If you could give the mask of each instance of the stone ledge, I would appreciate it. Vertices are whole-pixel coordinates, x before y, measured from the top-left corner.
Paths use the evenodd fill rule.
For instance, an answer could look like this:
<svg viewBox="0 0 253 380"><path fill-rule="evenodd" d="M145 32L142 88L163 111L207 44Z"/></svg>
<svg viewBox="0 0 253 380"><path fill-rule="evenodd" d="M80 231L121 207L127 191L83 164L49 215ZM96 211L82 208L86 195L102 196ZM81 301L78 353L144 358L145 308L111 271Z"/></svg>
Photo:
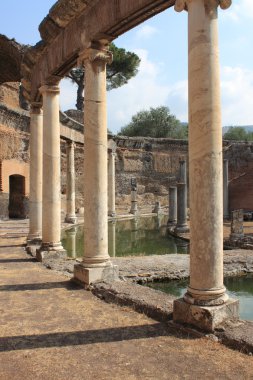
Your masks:
<svg viewBox="0 0 253 380"><path fill-rule="evenodd" d="M234 319L230 319L225 322L219 326L215 332L215 334L223 344L234 349L239 350L244 353L249 354L253 354L253 322Z"/></svg>
<svg viewBox="0 0 253 380"><path fill-rule="evenodd" d="M93 287L92 292L98 297L109 303L114 303L123 306L129 306L138 312L143 313L149 317L159 321L167 321L172 319L173 303L175 297L153 289L139 285L121 281L116 281L112 283L98 283Z"/></svg>

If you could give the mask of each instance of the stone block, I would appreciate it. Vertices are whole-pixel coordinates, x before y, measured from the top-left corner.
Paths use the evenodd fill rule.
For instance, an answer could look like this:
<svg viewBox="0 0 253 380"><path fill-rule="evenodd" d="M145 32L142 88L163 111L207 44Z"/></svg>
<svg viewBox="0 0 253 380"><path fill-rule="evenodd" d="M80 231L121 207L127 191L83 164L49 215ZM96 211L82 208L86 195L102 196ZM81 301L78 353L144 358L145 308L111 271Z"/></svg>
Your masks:
<svg viewBox="0 0 253 380"><path fill-rule="evenodd" d="M42 262L47 259L59 259L66 258L67 256L66 250L63 249L59 250L45 250L37 249L36 252L36 257L37 261Z"/></svg>
<svg viewBox="0 0 253 380"><path fill-rule="evenodd" d="M173 311L173 321L175 322L187 324L192 325L201 329L209 332L213 332L216 327L223 322L230 318L239 318L239 301L235 299L229 299L225 304L217 306L200 306L186 303L182 297L181 299L174 300Z"/></svg>
<svg viewBox="0 0 253 380"><path fill-rule="evenodd" d="M96 282L103 281L114 281L118 279L118 266L114 265L109 265L101 267L97 267L87 268L81 263L80 264L76 264L74 267L74 280L84 285L89 285Z"/></svg>

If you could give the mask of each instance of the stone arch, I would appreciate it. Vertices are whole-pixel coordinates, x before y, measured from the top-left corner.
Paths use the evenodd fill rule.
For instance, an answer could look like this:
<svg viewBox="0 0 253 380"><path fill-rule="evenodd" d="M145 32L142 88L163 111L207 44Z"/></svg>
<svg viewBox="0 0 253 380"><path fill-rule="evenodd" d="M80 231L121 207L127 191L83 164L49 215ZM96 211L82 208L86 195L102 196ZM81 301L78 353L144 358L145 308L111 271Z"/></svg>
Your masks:
<svg viewBox="0 0 253 380"><path fill-rule="evenodd" d="M9 196L9 217L12 218L24 218L26 217L25 206L25 177L19 174L14 174L9 176L9 190L10 188Z"/></svg>

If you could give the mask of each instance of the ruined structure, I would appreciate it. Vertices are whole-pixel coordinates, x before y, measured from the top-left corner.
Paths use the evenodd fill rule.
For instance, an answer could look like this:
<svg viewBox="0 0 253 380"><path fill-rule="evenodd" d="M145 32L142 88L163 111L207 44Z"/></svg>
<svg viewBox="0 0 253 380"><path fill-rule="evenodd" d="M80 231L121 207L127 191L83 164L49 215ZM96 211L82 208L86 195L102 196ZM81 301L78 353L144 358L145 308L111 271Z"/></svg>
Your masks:
<svg viewBox="0 0 253 380"><path fill-rule="evenodd" d="M117 274L117 268L112 265L108 252L107 209L107 136L106 113L106 66L113 58L108 50L108 43L121 34L163 10L174 5L176 11L188 10L189 56L189 186L191 217L191 246L190 283L184 298L174 303L174 317L176 321L194 324L209 331L214 329L218 323L230 316L238 316L238 302L229 300L223 282L223 256L222 155L222 142L221 119L218 36L218 7L225 9L231 5L231 0L123 0L72 0L59 0L51 9L48 15L39 26L42 41L25 52L21 67L22 84L24 88L24 95L31 104L31 130L33 135L39 124L43 124L43 159L38 139L31 137L33 155L30 160L38 163L36 170L30 172L31 190L34 202L31 203L31 215L42 215L42 252L54 253L62 250L60 239L60 139L59 116L59 81L70 69L78 64L85 67L85 86L84 185L85 197L84 211L85 229L86 235L83 261L75 267L74 276L76 280L86 284L103 279L113 279ZM41 208L41 187L38 178L42 178L43 187ZM43 122L40 110L43 105ZM31 222L31 227L36 223L34 218Z"/></svg>

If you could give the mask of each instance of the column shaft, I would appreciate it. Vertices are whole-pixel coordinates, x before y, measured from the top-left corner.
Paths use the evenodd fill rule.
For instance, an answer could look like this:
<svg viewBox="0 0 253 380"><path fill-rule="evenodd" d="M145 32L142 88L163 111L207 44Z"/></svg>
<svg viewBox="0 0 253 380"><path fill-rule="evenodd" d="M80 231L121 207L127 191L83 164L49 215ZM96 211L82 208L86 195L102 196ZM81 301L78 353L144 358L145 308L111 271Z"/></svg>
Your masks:
<svg viewBox="0 0 253 380"><path fill-rule="evenodd" d="M85 233L84 246L84 255L83 262L86 267L100 265L104 266L110 258L108 252L108 224L107 217L108 211L107 200L108 196L107 177L107 121L106 98L106 58L102 52L91 50L86 53L88 54L85 60L85 80L84 123L85 127L84 138L84 189L85 193L84 214L84 229Z"/></svg>
<svg viewBox="0 0 253 380"><path fill-rule="evenodd" d="M43 96L43 111L44 115L43 120L43 199L42 222L42 239L43 247L46 247L50 250L58 250L62 249L61 242L61 187L60 164L60 133L59 110L59 86L43 86L40 90Z"/></svg>
<svg viewBox="0 0 253 380"><path fill-rule="evenodd" d="M185 300L189 302L205 304L211 303L221 303L225 290L223 283L223 215L222 192L222 140L219 67L217 1L194 0L188 2L189 72L189 165L190 191L191 238L190 283Z"/></svg>
<svg viewBox="0 0 253 380"><path fill-rule="evenodd" d="M75 171L74 150L74 145L73 141L69 141L67 144L66 150L67 154L67 160L66 187L66 213L65 222L70 223L75 223L77 219L76 217L75 210Z"/></svg>
<svg viewBox="0 0 253 380"><path fill-rule="evenodd" d="M31 105L30 120L30 183L29 206L29 229L28 240L41 239L42 233L42 157L43 135L43 117L41 108L42 104L38 103L34 103Z"/></svg>
<svg viewBox="0 0 253 380"><path fill-rule="evenodd" d="M189 231L189 228L187 222L187 179L186 162L187 161L184 160L180 161L179 176L177 187L177 220L176 231L180 233L184 233Z"/></svg>
<svg viewBox="0 0 253 380"><path fill-rule="evenodd" d="M109 152L108 163L108 215L111 216L115 216L116 212L115 211L115 153L113 152Z"/></svg>
<svg viewBox="0 0 253 380"><path fill-rule="evenodd" d="M170 186L169 189L169 215L168 224L174 225L177 221L177 187L175 186Z"/></svg>
<svg viewBox="0 0 253 380"><path fill-rule="evenodd" d="M223 217L224 219L228 219L229 217L229 201L228 182L228 161L227 159L223 159Z"/></svg>

